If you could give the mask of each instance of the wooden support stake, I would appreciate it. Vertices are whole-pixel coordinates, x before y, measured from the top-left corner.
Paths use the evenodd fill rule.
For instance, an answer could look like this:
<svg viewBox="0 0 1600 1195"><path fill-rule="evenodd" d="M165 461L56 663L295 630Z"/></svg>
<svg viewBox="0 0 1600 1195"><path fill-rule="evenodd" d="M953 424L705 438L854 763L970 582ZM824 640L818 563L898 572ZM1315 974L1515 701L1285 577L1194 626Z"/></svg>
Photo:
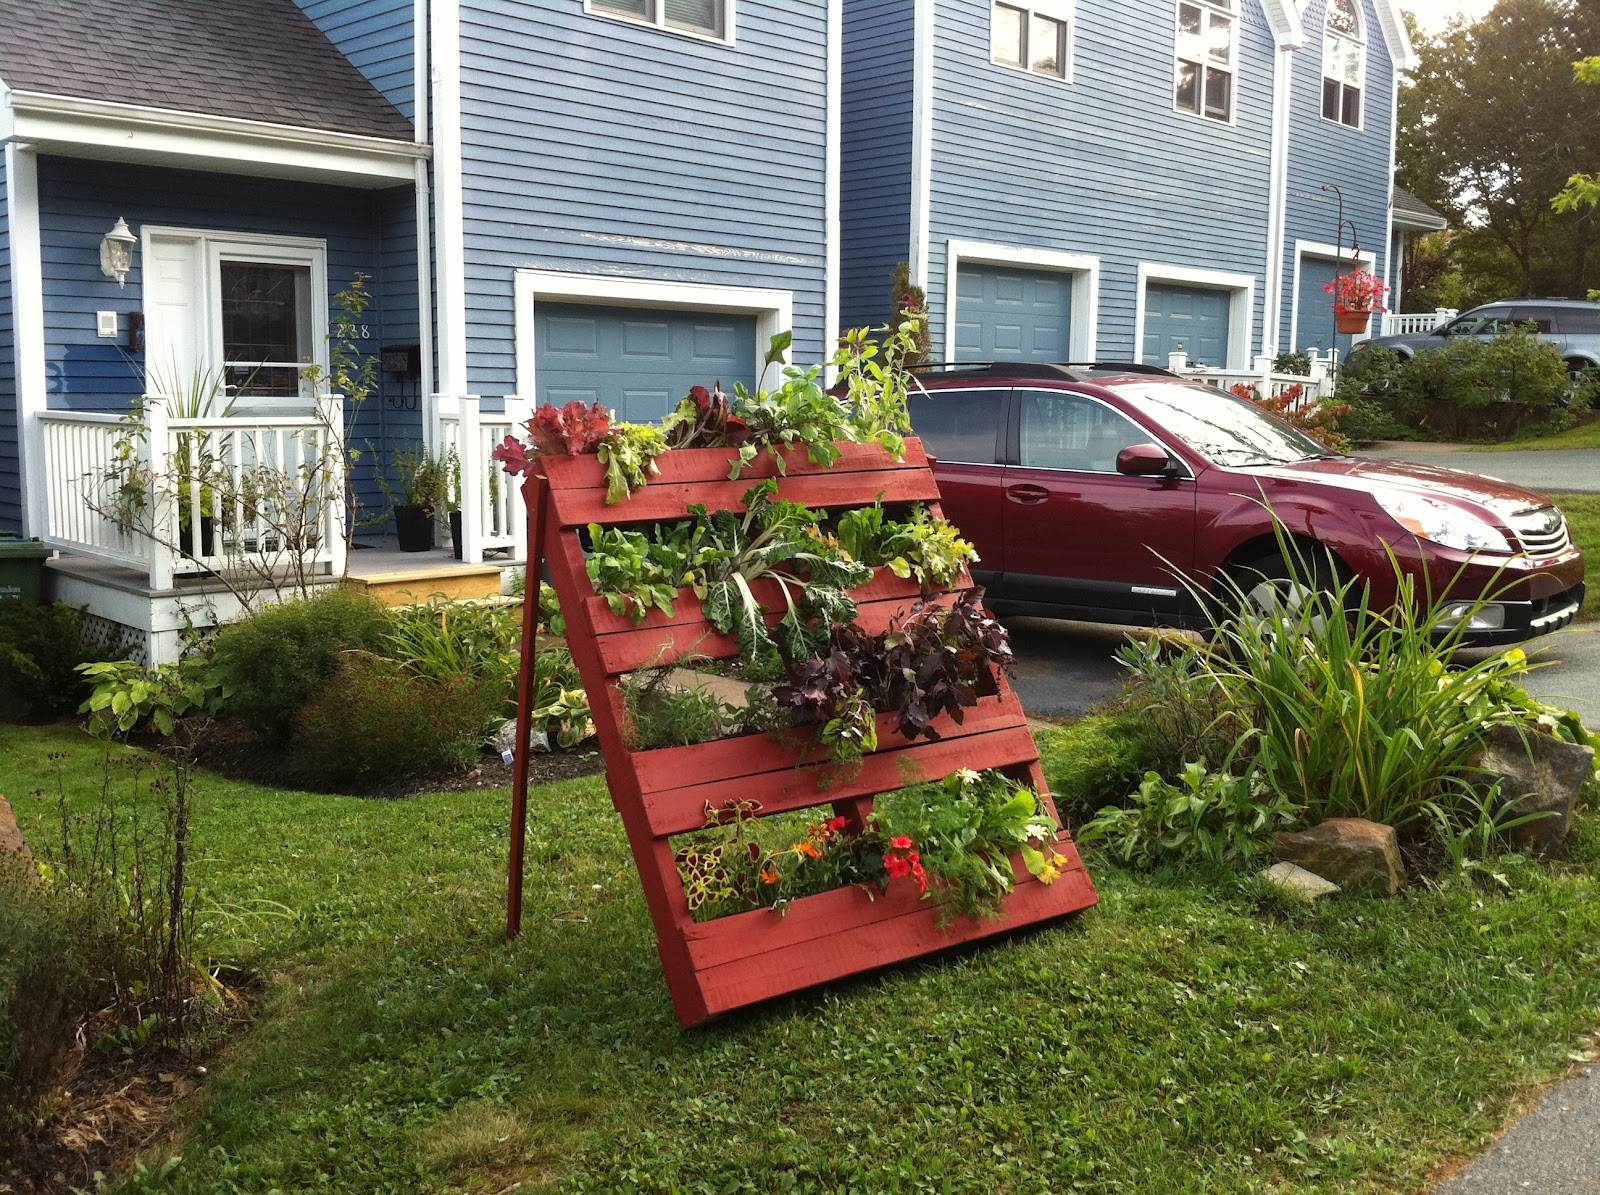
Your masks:
<svg viewBox="0 0 1600 1195"><path fill-rule="evenodd" d="M508 868L507 939L517 939L521 932L525 863L525 847L532 707L537 665L537 636L541 574L544 552L547 479L542 475L530 474L522 486L528 521L528 557L525 568L521 662L519 674L512 815Z"/></svg>

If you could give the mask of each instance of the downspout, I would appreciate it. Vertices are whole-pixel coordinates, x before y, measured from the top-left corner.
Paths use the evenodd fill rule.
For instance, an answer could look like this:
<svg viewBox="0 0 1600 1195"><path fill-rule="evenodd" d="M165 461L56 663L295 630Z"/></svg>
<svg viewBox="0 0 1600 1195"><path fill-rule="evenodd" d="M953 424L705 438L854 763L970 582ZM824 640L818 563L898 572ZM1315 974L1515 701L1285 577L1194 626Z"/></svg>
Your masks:
<svg viewBox="0 0 1600 1195"><path fill-rule="evenodd" d="M841 177L842 155L842 0L829 0L827 7L827 89L825 185L824 189L825 219L823 360L830 361L839 342L840 322ZM835 372L830 364L825 375L831 384Z"/></svg>
<svg viewBox="0 0 1600 1195"><path fill-rule="evenodd" d="M929 248L930 197L933 149L933 82L934 0L915 0L913 11L913 143L911 149L911 195L909 260L911 282L928 290Z"/></svg>
<svg viewBox="0 0 1600 1195"><path fill-rule="evenodd" d="M432 0L430 25L432 66L433 211L436 260L438 391L448 402L467 393L467 375L463 173L461 134L461 52L459 0Z"/></svg>
<svg viewBox="0 0 1600 1195"><path fill-rule="evenodd" d="M1386 213L1387 222L1386 226L1384 276L1391 288L1389 308L1392 312L1398 309L1399 302L1400 272L1393 260L1394 222L1393 196L1398 120L1398 101L1401 79L1401 71L1397 63L1394 69L1391 100L1388 163L1388 187Z"/></svg>
<svg viewBox="0 0 1600 1195"><path fill-rule="evenodd" d="M1281 43L1277 48L1274 76L1272 138L1269 166L1269 215L1261 355L1275 358L1280 350L1283 320L1284 257L1285 253L1293 70L1295 46Z"/></svg>
<svg viewBox="0 0 1600 1195"><path fill-rule="evenodd" d="M416 228L416 275L420 353L420 405L426 438L431 444L436 418L434 407L433 278L431 219L431 194L428 161L420 158L414 163L414 181ZM414 140L421 145L428 141L431 92L429 69L429 0L414 0L413 31L413 108Z"/></svg>

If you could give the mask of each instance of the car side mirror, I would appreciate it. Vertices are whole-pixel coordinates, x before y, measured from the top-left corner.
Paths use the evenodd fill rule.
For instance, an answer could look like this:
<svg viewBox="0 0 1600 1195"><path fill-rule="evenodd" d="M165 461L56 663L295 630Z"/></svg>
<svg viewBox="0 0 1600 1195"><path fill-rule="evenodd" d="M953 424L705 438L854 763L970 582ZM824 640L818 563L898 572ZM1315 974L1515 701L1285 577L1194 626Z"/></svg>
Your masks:
<svg viewBox="0 0 1600 1195"><path fill-rule="evenodd" d="M1119 452L1116 459L1116 469L1119 474L1130 476L1153 476L1172 475L1176 470L1176 463L1165 450L1153 443L1130 445Z"/></svg>

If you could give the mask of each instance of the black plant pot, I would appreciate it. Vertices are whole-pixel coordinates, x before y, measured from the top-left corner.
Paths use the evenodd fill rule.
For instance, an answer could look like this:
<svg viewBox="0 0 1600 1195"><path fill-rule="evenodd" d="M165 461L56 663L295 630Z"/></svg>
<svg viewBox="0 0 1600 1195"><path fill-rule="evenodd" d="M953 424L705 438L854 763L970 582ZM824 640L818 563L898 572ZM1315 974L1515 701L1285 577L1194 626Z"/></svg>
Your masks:
<svg viewBox="0 0 1600 1195"><path fill-rule="evenodd" d="M449 525L452 543L453 558L457 560L463 560L463 546L462 513L459 509L448 512Z"/></svg>
<svg viewBox="0 0 1600 1195"><path fill-rule="evenodd" d="M201 532L201 547L200 556L209 557L214 554L214 517L202 515L200 520ZM194 558L194 553L192 524L180 524L178 539L180 552L183 556Z"/></svg>
<svg viewBox="0 0 1600 1195"><path fill-rule="evenodd" d="M431 550L434 546L434 522L431 509L425 507L401 505L393 508L399 548L403 552L419 552Z"/></svg>

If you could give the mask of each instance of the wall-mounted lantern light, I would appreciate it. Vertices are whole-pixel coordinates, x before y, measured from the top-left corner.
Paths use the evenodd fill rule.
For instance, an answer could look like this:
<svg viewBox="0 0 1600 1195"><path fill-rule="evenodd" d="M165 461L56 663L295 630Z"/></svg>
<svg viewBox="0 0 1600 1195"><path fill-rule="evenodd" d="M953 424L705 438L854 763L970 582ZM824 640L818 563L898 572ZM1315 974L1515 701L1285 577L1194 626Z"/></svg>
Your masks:
<svg viewBox="0 0 1600 1195"><path fill-rule="evenodd" d="M117 280L120 286L125 286L125 278L133 263L133 247L138 240L128 227L123 218L119 217L111 231L106 234L101 243L100 252L100 264L104 275Z"/></svg>

